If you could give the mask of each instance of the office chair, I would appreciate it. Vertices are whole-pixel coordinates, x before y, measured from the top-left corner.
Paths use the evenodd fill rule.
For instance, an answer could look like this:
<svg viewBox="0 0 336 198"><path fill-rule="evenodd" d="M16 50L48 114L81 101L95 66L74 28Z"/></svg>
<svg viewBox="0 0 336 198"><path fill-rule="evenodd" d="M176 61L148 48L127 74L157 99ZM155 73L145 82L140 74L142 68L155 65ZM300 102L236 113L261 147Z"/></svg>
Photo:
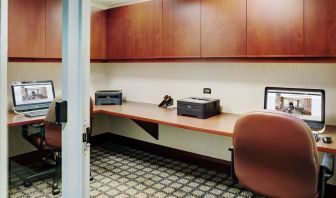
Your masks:
<svg viewBox="0 0 336 198"><path fill-rule="evenodd" d="M311 130L305 122L294 116L285 113L275 112L252 112L241 116L235 125L233 137L233 148L231 148L232 154L231 176L239 182L242 186L247 188L256 193L266 197L293 198L324 197L325 182L333 176L334 158L332 154L325 154L321 167L319 164L318 153Z"/></svg>
<svg viewBox="0 0 336 198"><path fill-rule="evenodd" d="M50 105L46 118L44 123L39 125L30 125L34 128L39 129L38 132L30 132L28 124L22 128L22 134L24 138L38 149L41 150L45 150L50 151L49 156L51 156L56 164L53 168L34 174L24 178L23 185L26 187L30 187L32 184L31 180L49 175L53 175L52 194L56 195L60 193L60 189L58 188L58 184L61 177L61 159L62 137L62 126L56 123L55 109L55 105L56 101L60 100L60 98L56 98ZM93 102L90 97L90 126L92 126L93 116ZM91 135L92 131L92 127L90 127L87 132L89 142Z"/></svg>

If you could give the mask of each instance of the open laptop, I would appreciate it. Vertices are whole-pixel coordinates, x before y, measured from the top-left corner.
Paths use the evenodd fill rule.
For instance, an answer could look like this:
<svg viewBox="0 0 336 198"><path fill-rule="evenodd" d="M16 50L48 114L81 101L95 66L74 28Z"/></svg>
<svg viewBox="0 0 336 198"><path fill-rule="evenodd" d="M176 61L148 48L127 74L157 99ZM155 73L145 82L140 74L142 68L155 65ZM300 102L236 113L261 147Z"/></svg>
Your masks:
<svg viewBox="0 0 336 198"><path fill-rule="evenodd" d="M14 112L18 114L22 114L28 117L32 117L45 116L47 113L50 104L55 97L53 82L49 80L47 81L23 82L18 82L12 83L12 90L13 106Z"/></svg>
<svg viewBox="0 0 336 198"><path fill-rule="evenodd" d="M290 88L266 87L265 90L264 109L270 110L274 110L289 113L295 115L307 123L313 131L323 132L325 125L325 91L318 89L312 89Z"/></svg>

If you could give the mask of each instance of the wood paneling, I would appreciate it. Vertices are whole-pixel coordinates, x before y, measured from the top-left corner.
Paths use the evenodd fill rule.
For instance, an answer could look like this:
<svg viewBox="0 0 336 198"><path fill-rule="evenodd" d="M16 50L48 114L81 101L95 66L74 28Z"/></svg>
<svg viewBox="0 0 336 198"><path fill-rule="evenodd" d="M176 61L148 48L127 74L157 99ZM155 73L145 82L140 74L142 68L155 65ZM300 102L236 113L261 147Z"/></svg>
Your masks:
<svg viewBox="0 0 336 198"><path fill-rule="evenodd" d="M106 13L103 9L98 11L92 11L91 14L91 51L90 53L91 59L105 59L106 57L106 50L107 52L106 42L107 38L106 37Z"/></svg>
<svg viewBox="0 0 336 198"><path fill-rule="evenodd" d="M200 57L200 0L163 0L163 57Z"/></svg>
<svg viewBox="0 0 336 198"><path fill-rule="evenodd" d="M336 0L304 0L304 23L305 45L305 56L336 56Z"/></svg>
<svg viewBox="0 0 336 198"><path fill-rule="evenodd" d="M62 58L62 0L46 0L46 58Z"/></svg>
<svg viewBox="0 0 336 198"><path fill-rule="evenodd" d="M152 58L161 57L162 53L162 0L152 0L145 2L131 5L127 6L128 24L128 29L127 33L128 37L128 41L127 58Z"/></svg>
<svg viewBox="0 0 336 198"><path fill-rule="evenodd" d="M283 0L279 1L273 0L247 0L247 52L248 56L303 56L304 52L303 48L303 0Z"/></svg>
<svg viewBox="0 0 336 198"><path fill-rule="evenodd" d="M127 8L125 7L119 7L112 9L108 10L108 27L107 25L108 31L107 30L108 38L108 55L107 55L109 59L126 59L127 57L127 45L128 41L127 34Z"/></svg>
<svg viewBox="0 0 336 198"><path fill-rule="evenodd" d="M37 0L9 0L9 19L8 40L9 38L8 55L10 57L29 57L33 58L37 57L45 57L46 22L45 18L46 12L46 7L45 1Z"/></svg>
<svg viewBox="0 0 336 198"><path fill-rule="evenodd" d="M246 0L201 0L201 40L202 44L201 51L201 57L235 57L246 56Z"/></svg>

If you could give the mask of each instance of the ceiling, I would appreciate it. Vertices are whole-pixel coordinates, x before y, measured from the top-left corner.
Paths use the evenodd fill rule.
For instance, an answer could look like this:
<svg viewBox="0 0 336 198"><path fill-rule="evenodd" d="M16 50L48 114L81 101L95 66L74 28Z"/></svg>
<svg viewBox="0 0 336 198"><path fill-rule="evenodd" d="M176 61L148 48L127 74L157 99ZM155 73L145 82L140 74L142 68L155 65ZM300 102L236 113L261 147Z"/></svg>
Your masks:
<svg viewBox="0 0 336 198"><path fill-rule="evenodd" d="M142 2L147 1L149 0L91 0L92 7L103 9L107 9L121 6L126 5Z"/></svg>

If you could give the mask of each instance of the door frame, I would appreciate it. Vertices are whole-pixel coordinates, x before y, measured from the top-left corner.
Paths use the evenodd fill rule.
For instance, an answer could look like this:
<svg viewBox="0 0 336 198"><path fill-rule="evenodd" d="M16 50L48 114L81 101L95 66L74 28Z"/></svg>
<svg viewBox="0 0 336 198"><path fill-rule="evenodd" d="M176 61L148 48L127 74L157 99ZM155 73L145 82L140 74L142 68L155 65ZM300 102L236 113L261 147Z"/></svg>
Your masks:
<svg viewBox="0 0 336 198"><path fill-rule="evenodd" d="M7 73L8 51L8 0L1 0L0 3L0 97L0 156L0 197L8 197L8 131L7 116L8 112L7 93Z"/></svg>
<svg viewBox="0 0 336 198"><path fill-rule="evenodd" d="M90 167L89 154L90 148L89 144L83 141L83 134L86 133L86 128L90 126L89 115L89 98L90 94L89 90L90 82L90 0L63 0L62 41L62 98L68 103L67 123L63 125L62 138L62 197L89 197L90 190L89 177Z"/></svg>

